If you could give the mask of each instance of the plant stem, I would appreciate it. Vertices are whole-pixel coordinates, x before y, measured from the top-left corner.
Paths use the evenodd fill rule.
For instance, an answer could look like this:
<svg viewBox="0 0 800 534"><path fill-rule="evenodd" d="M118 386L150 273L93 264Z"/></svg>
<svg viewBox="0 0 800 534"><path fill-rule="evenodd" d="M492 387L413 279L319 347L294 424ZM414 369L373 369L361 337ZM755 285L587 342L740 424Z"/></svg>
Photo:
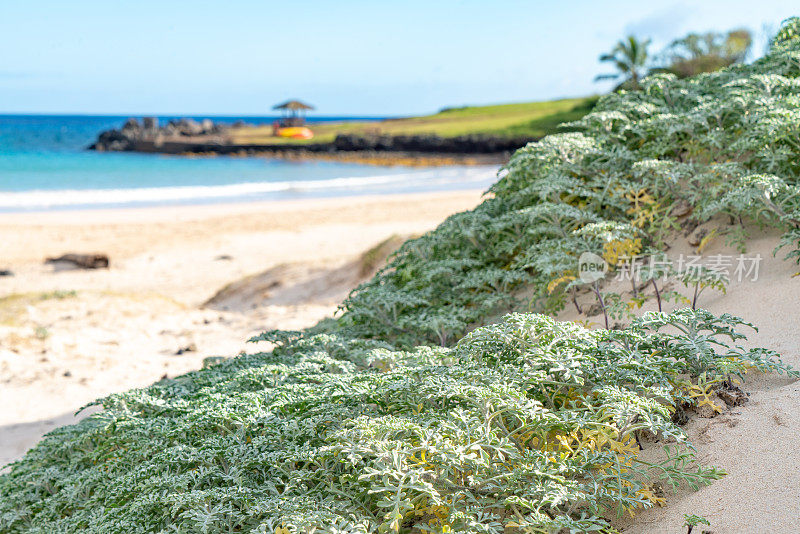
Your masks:
<svg viewBox="0 0 800 534"><path fill-rule="evenodd" d="M573 287L571 291L572 301L578 313L581 314L583 313L582 309L577 300L577 294Z"/></svg>
<svg viewBox="0 0 800 534"><path fill-rule="evenodd" d="M605 303L600 292L596 280L593 284L593 288L596 296L598 300L604 315L605 328L608 330L609 328L609 323L608 316Z"/></svg>
<svg viewBox="0 0 800 534"><path fill-rule="evenodd" d="M658 306L658 311L662 313L662 306L660 294L657 284L654 278L653 280L652 278L651 282L654 288L656 298Z"/></svg>

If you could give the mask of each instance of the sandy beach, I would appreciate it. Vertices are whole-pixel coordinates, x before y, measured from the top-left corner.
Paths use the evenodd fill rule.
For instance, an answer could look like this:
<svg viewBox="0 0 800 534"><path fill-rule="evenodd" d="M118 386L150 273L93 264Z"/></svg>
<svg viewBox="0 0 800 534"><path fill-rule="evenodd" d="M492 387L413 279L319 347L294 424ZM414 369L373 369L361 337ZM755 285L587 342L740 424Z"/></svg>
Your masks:
<svg viewBox="0 0 800 534"><path fill-rule="evenodd" d="M244 341L265 329L306 327L335 312L338 303L366 274L357 261L361 254L392 236L405 237L431 229L452 213L472 208L480 201L482 191L453 192L255 203L14 214L0 214L0 269L11 270L15 275L0 277L0 427L0 466L18 458L48 430L72 421L74 412L96 398L199 368L207 356L233 356L243 350L255 350ZM265 286L255 286L258 295L206 307L202 306L224 286L267 270ZM108 254L110 269L78 270L45 264L44 259L72 252Z"/></svg>

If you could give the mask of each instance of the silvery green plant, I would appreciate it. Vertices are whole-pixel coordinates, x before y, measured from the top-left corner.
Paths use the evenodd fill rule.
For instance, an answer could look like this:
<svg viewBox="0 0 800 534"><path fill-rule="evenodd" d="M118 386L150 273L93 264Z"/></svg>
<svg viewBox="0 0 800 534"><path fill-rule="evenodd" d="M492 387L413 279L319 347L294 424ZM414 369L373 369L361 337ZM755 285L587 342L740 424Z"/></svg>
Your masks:
<svg viewBox="0 0 800 534"><path fill-rule="evenodd" d="M98 402L104 410L75 425L55 430L0 479L0 532L56 532L271 532L479 532L502 534L509 528L533 532L609 532L608 518L659 503L652 484L699 486L722 476L723 471L698 464L682 429L672 421L673 406L689 399L680 382L687 373L743 374L748 366L784 370L775 353L740 350L726 341L742 339L740 319L687 309L671 314L649 314L625 330L592 330L537 314L510 314L499 323L474 330L451 348L421 347L407 351L390 350L382 342L355 340L331 334L287 336L271 352L245 355L139 390L112 395ZM641 432L657 436L667 448L656 463L639 457Z"/></svg>

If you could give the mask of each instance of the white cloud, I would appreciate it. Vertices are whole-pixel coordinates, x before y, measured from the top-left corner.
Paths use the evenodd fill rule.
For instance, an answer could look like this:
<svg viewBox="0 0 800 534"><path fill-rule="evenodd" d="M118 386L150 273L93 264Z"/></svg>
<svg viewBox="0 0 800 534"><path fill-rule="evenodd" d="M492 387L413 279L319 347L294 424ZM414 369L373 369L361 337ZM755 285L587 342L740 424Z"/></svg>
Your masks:
<svg viewBox="0 0 800 534"><path fill-rule="evenodd" d="M668 42L680 35L687 22L691 19L694 14L694 8L683 4L674 4L671 6L660 9L638 20L633 21L627 24L624 30L626 35L634 35L640 38L651 38L657 43Z"/></svg>

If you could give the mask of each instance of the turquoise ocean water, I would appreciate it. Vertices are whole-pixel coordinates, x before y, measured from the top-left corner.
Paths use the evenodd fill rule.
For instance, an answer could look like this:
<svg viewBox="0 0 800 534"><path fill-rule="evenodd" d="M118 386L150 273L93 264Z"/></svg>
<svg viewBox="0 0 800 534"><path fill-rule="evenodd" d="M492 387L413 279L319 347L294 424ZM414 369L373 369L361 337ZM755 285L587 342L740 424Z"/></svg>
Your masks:
<svg viewBox="0 0 800 534"><path fill-rule="evenodd" d="M367 194L447 190L488 187L495 179L496 167L452 167L425 169L398 167L381 167L333 162L292 162L259 158L220 157L212 158L190 158L152 154L118 153L100 153L84 150L102 130L121 126L127 117L83 116L0 115L0 211L8 212L146 205L191 204L246 200L289 199ZM252 123L272 124L272 117L212 117L215 121L231 123L239 119ZM165 122L172 117L161 117L160 121ZM326 120L343 120L338 117Z"/></svg>

